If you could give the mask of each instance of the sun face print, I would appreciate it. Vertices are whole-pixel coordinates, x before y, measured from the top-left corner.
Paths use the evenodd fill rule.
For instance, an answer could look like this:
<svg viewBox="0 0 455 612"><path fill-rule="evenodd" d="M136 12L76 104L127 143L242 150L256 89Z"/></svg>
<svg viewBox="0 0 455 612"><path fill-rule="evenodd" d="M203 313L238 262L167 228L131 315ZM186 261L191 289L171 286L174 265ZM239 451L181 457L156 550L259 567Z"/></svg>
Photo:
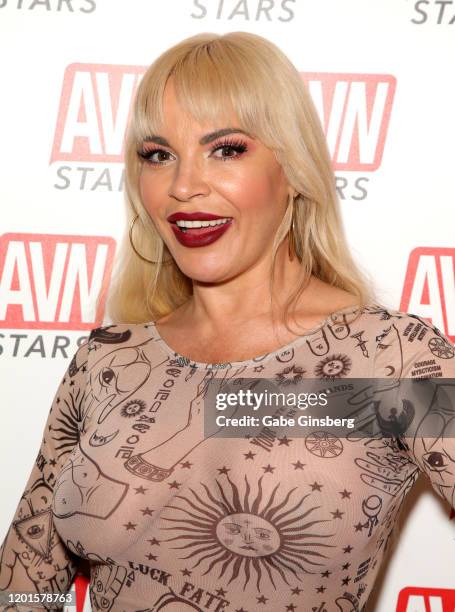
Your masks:
<svg viewBox="0 0 455 612"><path fill-rule="evenodd" d="M335 534L328 532L330 520L324 519L319 507L310 500L311 493L302 496L297 493L298 487L294 487L286 493L279 493L280 483L268 494L263 493L262 476L259 480L257 494L253 493L246 474L243 496L236 484L226 475L227 482L222 483L215 479L217 489L212 491L202 482L203 491L198 492L190 487L191 495L175 495L175 502L166 506L168 512L162 519L171 525L161 529L176 532L174 536L164 541L180 543L173 548L188 552L180 559L193 559L195 567L205 563L206 568L202 575L218 572L217 578L230 576L229 582L244 579L243 590L251 579L255 579L258 592L263 578L276 589L276 579L280 578L289 585L286 575L292 574L300 582L304 573L317 573L334 546L327 543L327 539ZM178 506L177 498L182 501Z"/></svg>
<svg viewBox="0 0 455 612"><path fill-rule="evenodd" d="M352 364L351 360L347 355L341 354L335 354L337 355L332 355L325 358L319 362L314 371L316 377L324 379L333 380L347 375L351 368Z"/></svg>
<svg viewBox="0 0 455 612"><path fill-rule="evenodd" d="M270 523L260 516L256 516L246 513L232 514L219 522L216 528L216 533L219 540L230 551L238 554L253 557L271 554L278 550L280 543L280 536L277 529Z"/></svg>

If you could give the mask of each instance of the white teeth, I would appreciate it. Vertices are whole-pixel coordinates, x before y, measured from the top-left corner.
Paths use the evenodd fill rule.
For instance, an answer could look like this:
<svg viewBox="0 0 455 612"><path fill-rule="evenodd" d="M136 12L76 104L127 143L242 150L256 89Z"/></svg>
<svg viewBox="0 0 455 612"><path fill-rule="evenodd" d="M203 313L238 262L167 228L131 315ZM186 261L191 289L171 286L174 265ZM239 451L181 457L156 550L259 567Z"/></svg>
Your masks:
<svg viewBox="0 0 455 612"><path fill-rule="evenodd" d="M209 221L192 221L180 220L176 221L177 226L183 228L200 228L213 226L225 224L231 220L230 218L225 218Z"/></svg>

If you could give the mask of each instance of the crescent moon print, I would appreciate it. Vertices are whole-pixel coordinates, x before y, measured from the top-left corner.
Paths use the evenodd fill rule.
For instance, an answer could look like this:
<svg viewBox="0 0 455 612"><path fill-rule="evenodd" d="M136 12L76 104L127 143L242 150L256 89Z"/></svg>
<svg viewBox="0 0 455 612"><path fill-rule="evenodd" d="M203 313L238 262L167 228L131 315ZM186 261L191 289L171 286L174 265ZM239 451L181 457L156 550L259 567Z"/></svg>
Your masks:
<svg viewBox="0 0 455 612"><path fill-rule="evenodd" d="M322 532L321 525L331 521L314 512L320 508L307 499L311 493L290 500L299 487L295 487L279 498L275 499L280 483L276 485L267 499L262 488L262 475L258 482L258 490L255 497L245 474L245 491L242 499L238 486L227 476L229 487L215 479L218 490L215 495L202 483L205 493L198 493L190 487L191 495L175 495L182 500L182 506L170 504L164 507L174 510L167 516L160 517L174 525L162 529L177 532L175 536L164 541L187 542L173 548L186 551L188 555L179 558L195 560L194 568L204 562L208 565L202 575L219 571L217 578L230 575L229 583L243 579L243 590L254 575L256 582L256 587L259 593L264 574L276 590L275 579L280 578L289 585L286 575L290 573L300 582L302 573L317 573L322 560L330 558L325 549L336 547L321 541L334 535Z"/></svg>
<svg viewBox="0 0 455 612"><path fill-rule="evenodd" d="M89 440L89 445L95 447L104 445L108 443L114 439L120 431L118 430L110 434L104 435L98 435L96 430L91 436Z"/></svg>
<svg viewBox="0 0 455 612"><path fill-rule="evenodd" d="M285 363L289 362L293 360L295 354L295 350L292 348L282 352L277 355L276 354L276 359L278 362Z"/></svg>

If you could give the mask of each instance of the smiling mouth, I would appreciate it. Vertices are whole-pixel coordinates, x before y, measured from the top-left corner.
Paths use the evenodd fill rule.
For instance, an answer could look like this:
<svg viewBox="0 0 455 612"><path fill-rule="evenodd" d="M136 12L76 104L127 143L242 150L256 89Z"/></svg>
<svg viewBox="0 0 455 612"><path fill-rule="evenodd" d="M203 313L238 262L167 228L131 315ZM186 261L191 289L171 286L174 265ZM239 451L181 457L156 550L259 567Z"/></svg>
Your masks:
<svg viewBox="0 0 455 612"><path fill-rule="evenodd" d="M181 221L173 222L172 224L176 231L189 235L196 236L194 237L207 235L223 226L230 224L232 222L232 218L225 218L214 221Z"/></svg>
<svg viewBox="0 0 455 612"><path fill-rule="evenodd" d="M208 221L189 221L179 220L172 223L176 228L183 233L190 233L196 235L203 235L210 232L219 227L227 224L231 222L233 218L225 218L216 220Z"/></svg>

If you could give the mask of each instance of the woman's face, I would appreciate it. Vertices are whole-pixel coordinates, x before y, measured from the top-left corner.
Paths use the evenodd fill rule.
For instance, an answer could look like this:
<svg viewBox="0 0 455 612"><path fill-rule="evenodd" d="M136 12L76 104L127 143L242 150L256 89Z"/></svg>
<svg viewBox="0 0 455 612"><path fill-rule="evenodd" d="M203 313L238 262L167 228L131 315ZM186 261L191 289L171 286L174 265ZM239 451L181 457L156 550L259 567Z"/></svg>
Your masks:
<svg viewBox="0 0 455 612"><path fill-rule="evenodd" d="M145 207L180 269L190 278L204 282L218 282L228 279L269 259L274 235L284 215L291 189L281 166L276 159L273 152L252 136L236 131L216 137L213 133L227 128L240 129L235 117L228 115L213 125L203 125L183 113L176 99L171 78L165 89L163 102L164 126L160 134L155 134L142 145L141 154L145 157L140 176L140 194ZM198 218L208 213L230 220L225 224L206 228L180 229L177 224L169 221L167 217L180 213L199 213Z"/></svg>

